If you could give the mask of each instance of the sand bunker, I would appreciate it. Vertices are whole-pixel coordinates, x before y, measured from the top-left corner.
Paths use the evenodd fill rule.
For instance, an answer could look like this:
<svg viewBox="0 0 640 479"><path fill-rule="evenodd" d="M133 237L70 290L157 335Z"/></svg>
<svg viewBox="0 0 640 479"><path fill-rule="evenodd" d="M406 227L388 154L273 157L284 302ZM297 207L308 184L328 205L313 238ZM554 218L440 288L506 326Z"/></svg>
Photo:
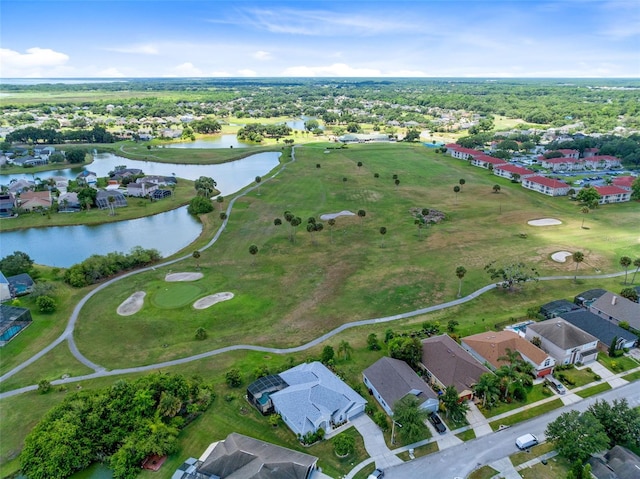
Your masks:
<svg viewBox="0 0 640 479"><path fill-rule="evenodd" d="M342 211L338 213L324 214L320 216L320 220L326 221L330 219L334 219L341 216L355 216L355 214L349 211L345 210Z"/></svg>
<svg viewBox="0 0 640 479"><path fill-rule="evenodd" d="M559 225L563 223L559 220L551 218L544 218L542 219L532 220L528 221L528 224L532 226L544 226Z"/></svg>
<svg viewBox="0 0 640 479"><path fill-rule="evenodd" d="M565 263L568 257L572 257L573 255L572 253L565 251L558 251L560 252L556 252L551 255L552 260L559 263Z"/></svg>
<svg viewBox="0 0 640 479"><path fill-rule="evenodd" d="M205 309L219 302L230 300L234 297L234 294L230 292L223 292L207 296L196 301L192 306L196 309Z"/></svg>
<svg viewBox="0 0 640 479"><path fill-rule="evenodd" d="M126 316L133 315L141 309L143 305L144 298L147 292L139 291L134 293L121 304L117 309L117 314L122 316Z"/></svg>
<svg viewBox="0 0 640 479"><path fill-rule="evenodd" d="M179 273L166 274L165 281L169 282L188 281L195 281L200 279L203 277L203 273L194 273L183 272Z"/></svg>

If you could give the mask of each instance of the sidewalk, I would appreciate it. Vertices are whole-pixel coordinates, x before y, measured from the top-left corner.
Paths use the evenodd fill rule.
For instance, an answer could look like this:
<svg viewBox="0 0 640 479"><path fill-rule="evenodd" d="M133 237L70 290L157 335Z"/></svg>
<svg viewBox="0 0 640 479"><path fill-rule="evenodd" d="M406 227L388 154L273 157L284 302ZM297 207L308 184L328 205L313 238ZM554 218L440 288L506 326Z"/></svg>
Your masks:
<svg viewBox="0 0 640 479"><path fill-rule="evenodd" d="M473 401L467 401L470 409L467 413L466 418L469 424L474 431L476 437L480 437L488 434L492 432L492 429L488 422L487 418L483 415Z"/></svg>

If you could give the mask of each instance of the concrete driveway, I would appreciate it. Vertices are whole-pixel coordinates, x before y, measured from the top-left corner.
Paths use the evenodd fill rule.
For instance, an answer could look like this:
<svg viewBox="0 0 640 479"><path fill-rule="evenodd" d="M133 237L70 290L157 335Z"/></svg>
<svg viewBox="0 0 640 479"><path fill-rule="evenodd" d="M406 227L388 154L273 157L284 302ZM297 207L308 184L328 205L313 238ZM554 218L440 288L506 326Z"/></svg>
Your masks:
<svg viewBox="0 0 640 479"><path fill-rule="evenodd" d="M376 467L384 470L390 467L402 464L404 462L400 459L389 450L386 444L381 430L372 420L367 414L362 414L351 421L363 438L365 447L369 455L375 462Z"/></svg>

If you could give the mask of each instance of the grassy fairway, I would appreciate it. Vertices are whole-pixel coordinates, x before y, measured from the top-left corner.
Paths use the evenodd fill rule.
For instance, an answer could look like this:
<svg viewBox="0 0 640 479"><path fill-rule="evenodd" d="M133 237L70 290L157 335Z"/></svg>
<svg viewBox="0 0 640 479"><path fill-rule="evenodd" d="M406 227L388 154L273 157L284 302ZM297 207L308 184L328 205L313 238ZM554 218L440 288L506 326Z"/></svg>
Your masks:
<svg viewBox="0 0 640 479"><path fill-rule="evenodd" d="M82 314L76 333L81 350L95 361L110 367L123 367L179 357L235 343L289 346L308 341L348 321L391 315L454 299L457 291L456 265L464 265L468 272L463 283L463 295L491 281L481 268L490 261L526 261L537 266L542 275L571 274L574 265L554 263L549 256L557 250L585 250L586 260L581 266L583 273L616 270L619 255L640 256L640 247L633 228L635 203L607 206L591 216L592 229L583 231L577 205L564 198L548 198L504 181L501 194L493 194L491 186L501 180L480 169L417 145L388 145L380 144L329 150L323 145L298 147L297 161L256 191L236 202L229 224L219 243L202 254L203 287L208 295L225 290L235 293L234 299L205 310L157 310L151 305L132 317L123 319L114 314L116 308L131 292L145 289L149 283L163 277L167 271L148 272L119 283L92 298ZM533 285L523 294L493 293L477 301L501 305L510 317L520 317L526 310L522 303L540 304L540 293L549 286ZM306 233L306 218L336 211L366 211L366 217L339 217L333 229L325 222L324 232ZM420 233L413 222L412 208L434 208L447 213L447 220ZM460 331L484 328L482 324L471 325L477 306L458 308ZM290 210L304 222L294 233L287 223L274 227L273 218L282 218L284 210ZM553 216L564 221L561 226L544 228L527 226L528 219ZM194 344L193 333L200 326L208 330L210 339ZM452 190L460 178L467 180L462 192L456 196ZM577 292L586 288L569 282L563 288ZM260 248L255 258L247 252L252 243ZM382 247L381 225L388 229ZM397 174L401 184L395 186L392 175ZM488 315L489 326L498 322ZM549 292L559 293L556 283ZM519 237L521 232L527 232L526 240ZM145 334L152 327L154 334Z"/></svg>

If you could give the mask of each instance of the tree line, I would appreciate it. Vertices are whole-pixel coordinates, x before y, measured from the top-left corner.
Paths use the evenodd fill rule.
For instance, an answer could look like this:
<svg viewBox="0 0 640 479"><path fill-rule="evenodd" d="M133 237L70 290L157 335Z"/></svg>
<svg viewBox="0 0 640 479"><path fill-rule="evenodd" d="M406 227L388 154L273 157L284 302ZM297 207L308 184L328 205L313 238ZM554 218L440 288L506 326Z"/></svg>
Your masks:
<svg viewBox="0 0 640 479"><path fill-rule="evenodd" d="M24 448L20 456L21 473L31 479L65 478L97 461L106 462L112 470L114 479L128 479L136 477L140 471L143 460L150 455L164 456L177 450L177 438L182 428L208 408L215 398L214 388L199 377L186 378L180 374L173 375L157 373L143 377L134 381L120 380L108 388L75 392L69 395L49 412L33 429L26 438ZM42 387L40 392L45 392L50 388Z"/></svg>
<svg viewBox="0 0 640 479"><path fill-rule="evenodd" d="M90 130L67 130L61 131L51 128L47 128L27 127L18 129L6 135L6 142L53 144L72 143L112 143L117 139L102 126L96 125Z"/></svg>

